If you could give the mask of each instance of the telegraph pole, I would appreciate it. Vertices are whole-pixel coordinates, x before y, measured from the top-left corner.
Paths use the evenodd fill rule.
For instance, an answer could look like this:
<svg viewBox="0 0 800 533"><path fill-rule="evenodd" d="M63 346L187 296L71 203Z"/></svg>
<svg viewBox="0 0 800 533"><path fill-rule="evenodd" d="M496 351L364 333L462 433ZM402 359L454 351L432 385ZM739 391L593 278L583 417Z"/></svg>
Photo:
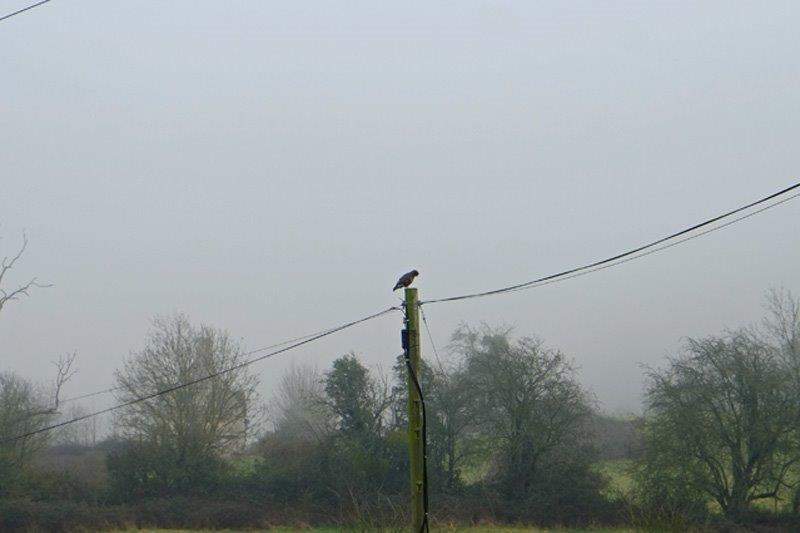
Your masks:
<svg viewBox="0 0 800 533"><path fill-rule="evenodd" d="M405 288L405 329L403 333L403 347L409 372L408 379L408 433L410 468L412 519L413 531L417 532L422 531L427 524L426 508L425 441L423 422L423 402L418 389L419 383L418 379L421 359L419 320L418 293L416 288Z"/></svg>

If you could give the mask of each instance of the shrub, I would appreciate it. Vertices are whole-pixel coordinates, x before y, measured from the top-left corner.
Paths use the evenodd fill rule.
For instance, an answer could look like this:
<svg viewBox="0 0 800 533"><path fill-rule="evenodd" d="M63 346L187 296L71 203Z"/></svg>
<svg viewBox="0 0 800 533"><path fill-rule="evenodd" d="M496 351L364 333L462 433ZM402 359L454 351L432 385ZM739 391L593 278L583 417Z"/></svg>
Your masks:
<svg viewBox="0 0 800 533"><path fill-rule="evenodd" d="M704 523L708 518L708 497L688 483L681 473L664 465L642 459L638 465L634 474L635 490L630 506L631 522L636 526L652 528L663 528L675 530L686 529L690 524Z"/></svg>
<svg viewBox="0 0 800 533"><path fill-rule="evenodd" d="M7 499L0 501L0 531L34 531L63 532L88 529L95 530L114 528L122 528L131 522L131 516L125 508L112 506L108 507L99 507L82 503L66 501L54 502L36 502L28 500Z"/></svg>
<svg viewBox="0 0 800 533"><path fill-rule="evenodd" d="M110 453L107 459L107 465L109 477L109 494L114 501L128 501L145 497L212 493L217 489L223 477L224 466L221 460L209 454L194 453L186 455L180 453L168 446L146 443L132 443Z"/></svg>

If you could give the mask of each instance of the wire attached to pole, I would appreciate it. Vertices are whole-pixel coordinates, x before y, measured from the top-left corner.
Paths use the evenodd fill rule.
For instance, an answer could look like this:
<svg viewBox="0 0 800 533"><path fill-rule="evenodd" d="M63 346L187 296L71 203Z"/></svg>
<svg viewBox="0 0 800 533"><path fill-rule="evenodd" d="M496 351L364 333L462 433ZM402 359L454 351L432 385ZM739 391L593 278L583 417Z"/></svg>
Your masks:
<svg viewBox="0 0 800 533"><path fill-rule="evenodd" d="M329 329L322 330L269 345L260 347L243 353L242 356L244 357L275 348L283 346L314 337L322 333L329 331ZM68 403L85 399L92 397L115 392L123 389L124 387L116 386L113 387L72 397L69 397L59 401L60 404ZM397 310L400 308L396 306L392 310Z"/></svg>
<svg viewBox="0 0 800 533"><path fill-rule="evenodd" d="M438 365L443 379L445 375L445 370L439 356L437 348L432 335L424 309L420 304L419 308L425 328Z"/></svg>
<svg viewBox="0 0 800 533"><path fill-rule="evenodd" d="M318 333L310 337L280 349L272 351L262 355L210 374L160 390L151 394L135 398L102 410L87 414L8 438L0 438L0 444L19 440L75 423L125 407L149 400L168 393L206 381L245 367L262 360L283 353L370 320L375 319L391 312L399 310L397 306L393 306L373 314L367 316ZM259 348L243 355L254 354L267 348Z"/></svg>

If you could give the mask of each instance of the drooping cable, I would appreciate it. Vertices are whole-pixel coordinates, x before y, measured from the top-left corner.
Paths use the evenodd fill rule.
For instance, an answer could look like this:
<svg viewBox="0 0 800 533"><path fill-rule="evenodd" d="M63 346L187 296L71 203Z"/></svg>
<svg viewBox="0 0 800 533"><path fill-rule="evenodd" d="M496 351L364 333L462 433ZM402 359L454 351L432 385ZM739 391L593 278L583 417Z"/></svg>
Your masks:
<svg viewBox="0 0 800 533"><path fill-rule="evenodd" d="M41 1L7 14L1 17L0 16L0 21L5 20L42 5L50 1L51 0L41 0Z"/></svg>
<svg viewBox="0 0 800 533"><path fill-rule="evenodd" d="M280 342L245 352L242 356L246 357L250 355L296 342L313 337L328 330L326 329ZM122 387L113 387L59 400L59 405L76 401L92 397L112 393L123 389Z"/></svg>
<svg viewBox="0 0 800 533"><path fill-rule="evenodd" d="M508 292L514 292L551 284L582 276L633 261L679 245L684 243L730 226L738 222L756 215L771 208L789 201L800 196L800 192L789 197L737 218L731 220L723 224L707 229L703 231L663 245L624 259L590 269L574 273L570 275L545 281L531 286L513 290Z"/></svg>
<svg viewBox="0 0 800 533"><path fill-rule="evenodd" d="M163 389L154 393L135 398L108 408L84 415L11 437L0 439L0 443L12 442L46 432L104 414L132 405L152 399L159 396L215 378L227 373L237 370L278 354L283 353L370 320L380 317L393 311L400 310L395 305L381 311L327 330L308 338L285 347L207 375ZM261 348L247 353L249 355L265 349Z"/></svg>
<svg viewBox="0 0 800 533"><path fill-rule="evenodd" d="M442 379L446 378L445 377L445 371L443 365L439 356L437 348L433 337L431 331L424 308L421 305L419 308L425 328L437 362L437 364L442 375Z"/></svg>
<svg viewBox="0 0 800 533"><path fill-rule="evenodd" d="M489 296L533 288L550 282L554 282L619 264L663 250L692 239L718 230L762 212L780 205L800 196L800 194L795 194L770 204L769 202L785 195L790 192L800 188L800 181L786 188L755 201L648 243L604 259L545 276L526 282L497 289L442 298L421 301L420 305L455 301ZM713 224L763 204L769 204L757 210L717 226ZM696 230L711 227L703 232L692 235ZM672 243L668 242L687 235L688 237Z"/></svg>

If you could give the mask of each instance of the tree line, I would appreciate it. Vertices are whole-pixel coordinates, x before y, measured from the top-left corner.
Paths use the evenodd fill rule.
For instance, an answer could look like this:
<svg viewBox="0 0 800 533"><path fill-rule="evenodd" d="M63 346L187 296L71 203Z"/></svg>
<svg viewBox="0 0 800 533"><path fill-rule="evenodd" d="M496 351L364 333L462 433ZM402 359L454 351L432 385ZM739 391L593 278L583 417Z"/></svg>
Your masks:
<svg viewBox="0 0 800 533"><path fill-rule="evenodd" d="M690 340L659 367L647 369L643 415L629 419L616 419L600 414L590 391L583 387L570 357L535 336L518 336L511 328L465 324L453 331L445 360L427 358L418 372L426 400L428 427L428 468L433 522L607 525L684 530L746 524L768 524L789 529L800 524L800 300L786 290L773 290L766 295L766 315L762 323ZM245 365L243 345L225 331L177 315L156 318L142 348L129 356L115 374L117 402L152 396L115 412L111 434L98 440L96 425L74 426L0 444L0 529L136 526L261 527L266 525L310 523L373 526L405 524L409 491L406 422L407 380L405 364L399 357L388 373L368 369L355 353L342 354L326 370L298 364L285 373L269 399L261 399L259 376ZM42 428L65 415L59 392L72 375L73 357L61 358L50 385L37 385L9 371L0 372L0 439ZM236 369L161 396L153 393L231 368ZM611 478L603 465L618 464L625 483ZM62 468L68 457L75 457L74 468Z"/></svg>

